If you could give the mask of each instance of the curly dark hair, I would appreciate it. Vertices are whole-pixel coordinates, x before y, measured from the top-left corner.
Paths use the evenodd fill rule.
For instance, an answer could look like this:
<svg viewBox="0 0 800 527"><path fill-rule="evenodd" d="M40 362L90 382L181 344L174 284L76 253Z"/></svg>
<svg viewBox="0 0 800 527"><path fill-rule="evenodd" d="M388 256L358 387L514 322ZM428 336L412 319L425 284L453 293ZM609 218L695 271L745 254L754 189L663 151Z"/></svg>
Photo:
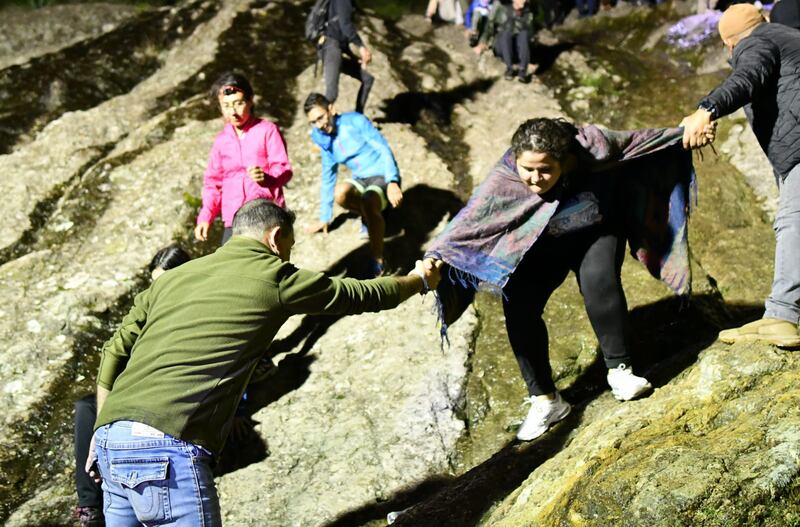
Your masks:
<svg viewBox="0 0 800 527"><path fill-rule="evenodd" d="M570 153L576 151L577 143L575 139L577 128L571 123L561 118L556 119L548 118L533 118L522 123L515 132L512 139L511 146L514 155L517 159L526 151L532 151L547 154L558 160L562 160Z"/></svg>

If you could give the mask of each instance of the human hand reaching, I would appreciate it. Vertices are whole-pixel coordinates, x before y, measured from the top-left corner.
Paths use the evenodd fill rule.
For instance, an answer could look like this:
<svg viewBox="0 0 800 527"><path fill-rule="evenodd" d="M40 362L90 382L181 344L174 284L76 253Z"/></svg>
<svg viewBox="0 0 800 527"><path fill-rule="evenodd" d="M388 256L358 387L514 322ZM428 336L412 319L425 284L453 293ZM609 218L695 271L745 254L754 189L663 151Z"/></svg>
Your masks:
<svg viewBox="0 0 800 527"><path fill-rule="evenodd" d="M305 229L306 233L311 234L315 234L321 232L327 235L328 233L329 223L320 221L306 227Z"/></svg>
<svg viewBox="0 0 800 527"><path fill-rule="evenodd" d="M441 270L444 265L444 261L431 258L427 258L423 260L419 260L415 263L415 267L408 275L416 275L423 279L423 281L427 289L423 290L423 294L429 290L433 290L437 288L441 279Z"/></svg>
<svg viewBox="0 0 800 527"><path fill-rule="evenodd" d="M402 191L400 187L396 182L391 182L387 187L387 198L391 205L395 208L399 207L401 204L403 199L403 195Z"/></svg>
<svg viewBox="0 0 800 527"><path fill-rule="evenodd" d="M683 147L686 149L696 149L707 145L715 139L716 126L712 126L711 113L703 108L700 108L692 114L684 118L679 125L684 128L683 141Z"/></svg>
<svg viewBox="0 0 800 527"><path fill-rule="evenodd" d="M97 459L95 438L93 434L89 446L89 450L84 469L85 471L95 483L100 483L102 479L98 468L97 467Z"/></svg>

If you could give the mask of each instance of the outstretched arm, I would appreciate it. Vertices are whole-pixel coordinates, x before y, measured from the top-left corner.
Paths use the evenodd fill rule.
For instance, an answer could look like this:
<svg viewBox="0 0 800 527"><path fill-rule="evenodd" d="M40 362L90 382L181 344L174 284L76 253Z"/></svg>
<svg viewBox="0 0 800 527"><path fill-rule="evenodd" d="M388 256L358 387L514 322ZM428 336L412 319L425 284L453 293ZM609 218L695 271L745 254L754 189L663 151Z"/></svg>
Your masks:
<svg viewBox="0 0 800 527"><path fill-rule="evenodd" d="M330 278L321 273L316 273L296 268L282 280L280 286L280 298L282 305L294 314L329 314L344 315L379 311L392 308L416 294L436 287L439 282L442 263L431 260L417 262L415 269L406 277L385 277L367 280L358 280L350 278Z"/></svg>

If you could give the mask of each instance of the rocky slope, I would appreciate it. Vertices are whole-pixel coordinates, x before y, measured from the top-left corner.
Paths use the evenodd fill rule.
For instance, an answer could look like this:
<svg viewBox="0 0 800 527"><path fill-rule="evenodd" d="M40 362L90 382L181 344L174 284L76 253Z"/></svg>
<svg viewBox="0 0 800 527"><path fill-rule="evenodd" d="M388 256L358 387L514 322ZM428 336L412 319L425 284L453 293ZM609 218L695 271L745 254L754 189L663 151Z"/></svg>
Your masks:
<svg viewBox="0 0 800 527"><path fill-rule="evenodd" d="M623 269L639 364L658 387L649 398L621 405L608 394L594 339L575 284L569 279L548 305L554 372L575 413L547 436L524 446L512 442L525 390L506 342L497 298L485 296L450 330L451 346L441 351L430 299L412 301L389 313L340 318L307 317L289 322L275 343L277 374L252 388L248 408L257 424L223 456L218 484L227 525L312 526L381 525L387 512L403 510L395 525L800 525L797 488L800 452L796 354L763 347L713 344L717 329L755 316L771 280L770 172L740 121L722 126L722 157L697 162L701 197L692 224L695 297L685 310L632 260ZM300 105L306 94L322 82L313 75L313 53L298 35L308 3L209 0L141 12L115 11L113 26L76 26L76 31L25 49L0 71L0 86L21 81L34 64L64 64L65 75L44 74L32 85L61 87L44 92L34 116L7 130L1 189L9 198L7 220L0 229L0 288L2 292L0 396L6 411L0 424L0 516L9 525L65 525L73 503L70 424L72 400L91 390L98 349L146 280L142 271L157 248L178 239L199 256L214 247L189 241L205 158L220 123L203 93L220 71L233 67L248 71L256 86L258 111L280 123L296 170L286 198L298 214L299 228L315 219L319 164ZM375 86L367 112L381 127L394 150L404 179L405 204L389 216L387 257L398 273L408 268L507 146L516 124L531 116L564 116L618 127L674 125L721 73L690 76L682 58L668 54L659 43L666 23L680 16L681 5L652 11L621 11L541 37L542 77L529 86L500 80L502 69L491 57L475 57L457 28L432 26L416 15L389 22L363 13L358 22L375 53ZM355 221L341 215L329 236L299 234L293 258L299 265L338 274L358 274L366 252ZM122 41L131 42L134 71L126 61L76 59L70 50L108 46L111 58ZM69 81L86 69L117 88L90 91ZM44 9L36 23L59 36L61 12ZM357 84L343 77L339 107L350 110ZM674 104L652 108L653 86L668 90ZM139 34L144 19L163 29L157 38Z"/></svg>

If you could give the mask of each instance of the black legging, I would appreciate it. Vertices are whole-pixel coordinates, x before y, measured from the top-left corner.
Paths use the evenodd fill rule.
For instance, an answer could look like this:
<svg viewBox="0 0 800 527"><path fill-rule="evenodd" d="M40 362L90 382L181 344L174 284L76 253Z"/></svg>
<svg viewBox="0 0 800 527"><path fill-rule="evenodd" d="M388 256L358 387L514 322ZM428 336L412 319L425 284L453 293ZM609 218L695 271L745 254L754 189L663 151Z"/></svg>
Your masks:
<svg viewBox="0 0 800 527"><path fill-rule="evenodd" d="M319 52L322 63L326 89L326 97L332 104L338 97L339 74L343 73L361 82L357 97L355 111L363 114L364 109L375 78L360 64L359 59L354 56L348 50L343 50L339 42L326 36L326 40Z"/></svg>
<svg viewBox="0 0 800 527"><path fill-rule="evenodd" d="M597 337L608 368L614 368L623 363L629 363L629 355L626 346L627 322L627 305L621 283L620 273L625 251L625 238L609 228L601 225L582 232L555 237L542 236L527 253L503 290L505 319L509 340L530 395L548 394L555 391L549 359L548 331L541 316L549 297L564 280L571 269L575 272L584 301L587 314Z"/></svg>
<svg viewBox="0 0 800 527"><path fill-rule="evenodd" d="M78 507L93 507L102 509L103 504L100 484L94 482L90 476L85 472L85 463L88 456L89 448L96 418L96 395L90 395L75 401L74 439L76 464L75 473L75 480L78 497Z"/></svg>

